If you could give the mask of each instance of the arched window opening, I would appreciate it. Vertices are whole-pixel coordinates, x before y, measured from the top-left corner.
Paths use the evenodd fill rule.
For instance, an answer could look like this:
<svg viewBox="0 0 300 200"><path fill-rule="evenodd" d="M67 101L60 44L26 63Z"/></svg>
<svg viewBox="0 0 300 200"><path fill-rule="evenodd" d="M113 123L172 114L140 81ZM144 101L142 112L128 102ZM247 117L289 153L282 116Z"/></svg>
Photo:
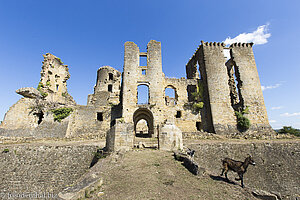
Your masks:
<svg viewBox="0 0 300 200"><path fill-rule="evenodd" d="M138 121L136 125L136 137L141 137L146 138L144 137L149 137L149 129L147 121L144 119L142 119Z"/></svg>
<svg viewBox="0 0 300 200"><path fill-rule="evenodd" d="M146 85L139 85L137 88L137 96L138 102L136 103L141 104L148 104L149 102L149 87Z"/></svg>
<svg viewBox="0 0 300 200"><path fill-rule="evenodd" d="M165 104L168 106L173 106L177 104L177 96L175 88L171 86L169 86L165 88Z"/></svg>

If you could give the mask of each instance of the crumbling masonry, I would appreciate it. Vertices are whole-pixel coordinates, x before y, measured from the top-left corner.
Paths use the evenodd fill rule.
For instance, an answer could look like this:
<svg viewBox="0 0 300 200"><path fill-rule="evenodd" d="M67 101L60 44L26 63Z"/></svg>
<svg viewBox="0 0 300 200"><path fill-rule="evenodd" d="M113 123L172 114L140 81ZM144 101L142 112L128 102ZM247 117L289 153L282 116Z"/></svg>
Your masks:
<svg viewBox="0 0 300 200"><path fill-rule="evenodd" d="M219 134L227 134L236 133L240 131L237 127L237 118L235 112L240 112L246 109L250 111L244 115L250 120L251 125L247 132L267 132L272 130L269 124L258 74L252 49L252 43L236 43L227 48L223 43L202 42L199 47L186 65L187 78L166 78L162 70L161 43L151 39L147 46L147 52L140 52L139 47L133 42L125 42L123 73L109 66L104 66L98 69L96 84L94 88L94 94L89 95L86 106L76 104L72 97L68 94L66 82L70 76L66 65L58 58L50 54L45 54L42 68L41 79L38 89L30 88L20 88L17 93L25 96L9 109L0 128L0 134L8 136L57 137L89 137L106 138L108 149L112 151L124 148L129 149L137 145L147 146L147 143L159 146L159 148L168 150L182 148L182 134L209 132ZM68 117L59 122L53 120L53 110L64 107L70 107L74 110ZM147 88L146 97L146 102L140 103L139 87ZM224 51L230 51L230 59L224 58ZM140 61L143 57L147 60L145 66L141 66ZM169 89L174 92L172 97L167 93Z"/></svg>

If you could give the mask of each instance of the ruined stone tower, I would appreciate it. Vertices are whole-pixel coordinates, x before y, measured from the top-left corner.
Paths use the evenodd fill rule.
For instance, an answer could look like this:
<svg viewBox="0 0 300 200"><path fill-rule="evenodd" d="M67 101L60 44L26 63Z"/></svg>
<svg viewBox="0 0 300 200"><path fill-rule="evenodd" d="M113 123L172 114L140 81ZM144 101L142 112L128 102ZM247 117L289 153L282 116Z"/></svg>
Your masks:
<svg viewBox="0 0 300 200"><path fill-rule="evenodd" d="M146 121L150 124L149 129L150 134L153 134L157 131L153 128L159 123L159 112L151 112L149 107L163 107L163 88L161 87L163 84L163 80L161 52L161 43L153 40L148 43L147 48L147 52L140 52L138 46L132 42L126 42L125 45L124 59L123 88L122 100L123 110L122 116L124 117L125 122L132 122L132 121L136 124L139 119L145 115ZM144 85L148 87L149 94L148 97L148 104L138 105L137 93L137 89L139 85ZM147 57L147 66L140 66L140 57ZM154 118L158 120L154 122Z"/></svg>
<svg viewBox="0 0 300 200"><path fill-rule="evenodd" d="M75 104L75 102L72 97L68 94L67 87L67 81L70 77L70 76L67 65L64 65L60 58L57 57L49 53L47 53L44 57L43 65L42 67L40 83L39 84L38 89L42 94L44 96L46 100L53 102L58 102L64 104Z"/></svg>
<svg viewBox="0 0 300 200"><path fill-rule="evenodd" d="M271 130L268 120L260 83L254 58L252 47L253 43L243 43L233 44L229 47L225 47L224 43L202 42L190 60L187 65L187 72L188 78L195 78L198 76L197 63L199 67L200 77L204 87L204 107L205 117L203 118L205 130L223 134L237 132L235 111L238 112L247 108L250 112L246 114L251 122L251 129L254 130L264 129ZM227 62L224 56L224 49L230 50L231 58Z"/></svg>

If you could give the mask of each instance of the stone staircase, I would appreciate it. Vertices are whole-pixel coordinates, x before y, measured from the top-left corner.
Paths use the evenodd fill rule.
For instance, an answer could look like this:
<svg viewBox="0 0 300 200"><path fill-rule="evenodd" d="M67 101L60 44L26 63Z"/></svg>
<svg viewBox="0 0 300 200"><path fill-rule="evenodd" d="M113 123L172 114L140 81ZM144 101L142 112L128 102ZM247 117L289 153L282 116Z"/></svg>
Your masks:
<svg viewBox="0 0 300 200"><path fill-rule="evenodd" d="M135 137L134 140L134 147L141 148L152 148L157 149L158 147L158 138L149 138Z"/></svg>

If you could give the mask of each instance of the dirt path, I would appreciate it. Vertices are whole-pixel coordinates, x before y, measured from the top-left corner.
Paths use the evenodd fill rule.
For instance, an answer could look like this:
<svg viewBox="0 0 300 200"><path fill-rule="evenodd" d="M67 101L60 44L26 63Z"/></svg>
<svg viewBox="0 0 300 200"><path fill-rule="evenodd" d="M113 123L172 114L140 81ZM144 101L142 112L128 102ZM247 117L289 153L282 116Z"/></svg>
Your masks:
<svg viewBox="0 0 300 200"><path fill-rule="evenodd" d="M234 199L238 200L247 199L255 199L247 189L242 189L239 185L235 185L220 181L214 180L207 174L197 176L193 175L179 162L174 160L171 152L167 152L156 150L141 150L137 151L132 151L125 153L124 157L122 158L114 164L110 163L110 167L107 168L104 166L106 170L102 172L104 182L100 190L102 196L92 198L95 199L201 199L205 200L214 199Z"/></svg>

